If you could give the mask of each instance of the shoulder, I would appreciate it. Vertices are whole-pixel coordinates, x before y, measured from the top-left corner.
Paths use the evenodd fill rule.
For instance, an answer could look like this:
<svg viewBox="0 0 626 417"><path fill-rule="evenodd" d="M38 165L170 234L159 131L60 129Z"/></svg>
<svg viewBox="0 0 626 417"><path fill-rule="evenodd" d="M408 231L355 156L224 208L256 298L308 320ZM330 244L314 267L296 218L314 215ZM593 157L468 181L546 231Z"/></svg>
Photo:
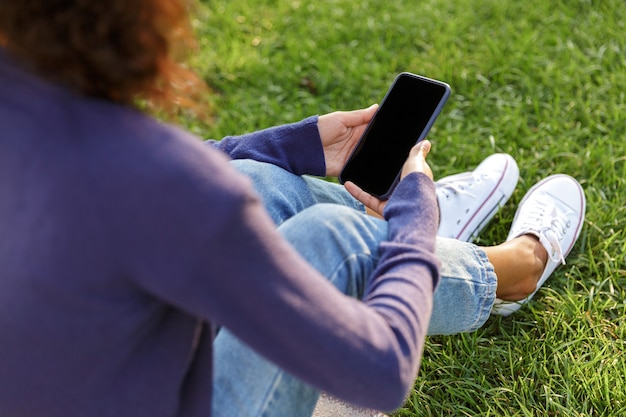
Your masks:
<svg viewBox="0 0 626 417"><path fill-rule="evenodd" d="M82 169L95 187L87 192L96 192L95 198L125 215L144 215L148 212L165 216L171 215L194 216L199 210L220 212L236 205L241 205L253 192L250 182L230 166L228 157L220 151L204 145L201 139L178 127L163 123L136 111L94 101L78 110L81 114L75 130L80 132L80 143L76 147L81 150L74 153L74 161L81 160Z"/></svg>
<svg viewBox="0 0 626 417"><path fill-rule="evenodd" d="M81 108L80 125L76 126L87 151L93 154L85 156L95 158L97 163L108 164L112 170L104 172L112 173L117 170L124 170L124 173L133 177L142 177L149 172L148 179L175 177L190 180L204 178L209 179L233 172L228 165L228 157L220 151L204 145L200 138L176 126L162 122L134 110L95 101Z"/></svg>

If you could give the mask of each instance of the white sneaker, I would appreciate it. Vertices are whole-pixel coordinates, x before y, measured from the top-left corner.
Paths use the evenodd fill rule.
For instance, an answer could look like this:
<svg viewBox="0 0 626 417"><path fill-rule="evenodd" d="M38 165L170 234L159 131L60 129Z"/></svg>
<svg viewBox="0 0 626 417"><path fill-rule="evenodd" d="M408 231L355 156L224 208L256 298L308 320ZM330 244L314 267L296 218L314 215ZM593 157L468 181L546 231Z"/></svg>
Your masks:
<svg viewBox="0 0 626 417"><path fill-rule="evenodd" d="M435 183L440 211L440 224L437 235L470 242L474 240L478 234L511 196L519 179L519 169L514 159L509 154L499 153L491 155L481 162L474 171L462 173L443 178Z"/></svg>
<svg viewBox="0 0 626 417"><path fill-rule="evenodd" d="M586 202L583 190L579 183L573 178L567 175L559 174L550 176L539 182L530 189L520 203L512 224L507 241L525 234L531 234L537 237L545 248L549 256L545 269L537 284L536 290L529 296L520 301L512 302L497 299L491 313L506 316L518 310L522 305L530 300L559 264L565 264L565 259L570 252L581 231L585 214Z"/></svg>

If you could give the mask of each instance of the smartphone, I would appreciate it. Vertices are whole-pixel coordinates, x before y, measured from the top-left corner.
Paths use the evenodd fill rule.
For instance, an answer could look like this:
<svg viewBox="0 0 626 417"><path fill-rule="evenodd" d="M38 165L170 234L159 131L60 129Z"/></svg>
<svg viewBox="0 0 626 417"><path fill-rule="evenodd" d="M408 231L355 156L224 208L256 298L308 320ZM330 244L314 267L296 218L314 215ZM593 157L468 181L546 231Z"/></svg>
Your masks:
<svg viewBox="0 0 626 417"><path fill-rule="evenodd" d="M424 139L441 111L450 94L450 87L446 83L403 71L396 77L341 172L339 180L342 184L349 180L379 199L387 199L399 181L402 168L413 146L418 142Z"/></svg>

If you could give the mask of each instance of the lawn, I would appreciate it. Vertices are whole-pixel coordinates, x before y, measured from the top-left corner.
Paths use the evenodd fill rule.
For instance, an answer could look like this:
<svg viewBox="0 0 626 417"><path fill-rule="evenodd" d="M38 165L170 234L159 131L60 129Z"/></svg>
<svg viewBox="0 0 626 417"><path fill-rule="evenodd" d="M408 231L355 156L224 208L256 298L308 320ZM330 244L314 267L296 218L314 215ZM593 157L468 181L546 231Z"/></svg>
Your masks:
<svg viewBox="0 0 626 417"><path fill-rule="evenodd" d="M365 107L380 100L397 72L410 71L448 82L454 92L429 137L434 145L429 160L436 177L471 169L491 152L508 152L520 165L521 180L511 200L481 236L479 244L494 244L505 240L517 203L532 184L551 173L568 173L580 181L587 196L587 216L582 234L572 253L527 307L510 317L492 317L481 330L473 333L428 339L423 363L412 394L397 416L626 416L626 63L626 9L623 0L457 0L395 1L383 0L273 1L205 0L193 14L200 47L191 62L212 88L212 123L203 123L188 117L181 122L202 137L218 138L302 119L308 115Z"/></svg>

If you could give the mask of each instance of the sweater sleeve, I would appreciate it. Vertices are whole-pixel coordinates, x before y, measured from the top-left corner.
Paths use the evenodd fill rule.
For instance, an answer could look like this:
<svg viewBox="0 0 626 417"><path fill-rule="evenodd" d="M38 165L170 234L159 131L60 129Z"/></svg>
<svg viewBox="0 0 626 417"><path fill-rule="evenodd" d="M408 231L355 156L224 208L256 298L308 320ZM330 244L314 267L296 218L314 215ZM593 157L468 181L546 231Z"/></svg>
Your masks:
<svg viewBox="0 0 626 417"><path fill-rule="evenodd" d="M248 214L239 219L243 228L225 238L233 246L242 241L254 244L245 253L256 253L259 257L250 260L256 271L268 271L267 280L249 279L256 274L244 264L238 265L232 277L244 281L230 289L235 291L221 298L220 321L242 340L292 374L325 391L361 406L390 410L401 406L414 382L419 365L432 308L432 295L438 279L438 261L434 254L435 227L434 188L428 177L415 175L402 182L398 195L389 202L390 240L381 244L379 264L368 285L362 302L343 295L307 264L271 230L272 226L257 219L252 207L247 208ZM245 288L253 297L242 299L236 288Z"/></svg>
<svg viewBox="0 0 626 417"><path fill-rule="evenodd" d="M207 140L206 144L219 149L224 152L232 159L250 159L273 164L298 175L308 174L324 177L326 170L322 146L317 125L318 116L312 116L299 122L265 129L260 131L238 136L228 136L219 141Z"/></svg>
<svg viewBox="0 0 626 417"><path fill-rule="evenodd" d="M167 199L156 205L142 206L142 216L126 234L134 237L133 246L142 248L142 258L137 260L130 274L139 285L158 298L191 314L226 327L251 347L289 372L316 387L359 405L381 409L393 409L401 405L416 376L432 307L432 296L438 277L438 263L434 251L437 217L433 182L422 174L411 175L403 180L388 204L387 213L390 226L390 240L381 245L380 261L361 301L343 295L311 266L280 236L248 182L237 176L227 164L208 161L197 161L193 183L168 183L167 179L159 179L158 193L168 190ZM167 222L158 230L149 230L156 223L152 216L177 220ZM137 236L145 236L145 241L137 241Z"/></svg>

